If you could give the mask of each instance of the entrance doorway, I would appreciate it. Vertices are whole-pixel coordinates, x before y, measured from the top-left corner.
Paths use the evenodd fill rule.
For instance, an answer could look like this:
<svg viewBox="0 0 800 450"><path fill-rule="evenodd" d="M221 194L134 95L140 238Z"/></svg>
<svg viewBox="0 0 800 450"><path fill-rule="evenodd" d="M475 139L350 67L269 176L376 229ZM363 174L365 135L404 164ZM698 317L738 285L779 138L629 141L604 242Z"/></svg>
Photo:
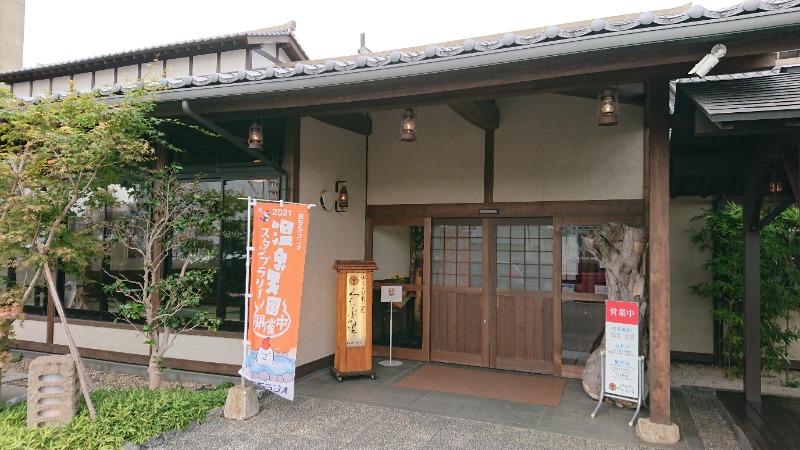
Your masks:
<svg viewBox="0 0 800 450"><path fill-rule="evenodd" d="M431 271L430 356L433 361L543 373L553 373L553 227L551 219L475 219L477 220L434 221L431 236Z"/></svg>

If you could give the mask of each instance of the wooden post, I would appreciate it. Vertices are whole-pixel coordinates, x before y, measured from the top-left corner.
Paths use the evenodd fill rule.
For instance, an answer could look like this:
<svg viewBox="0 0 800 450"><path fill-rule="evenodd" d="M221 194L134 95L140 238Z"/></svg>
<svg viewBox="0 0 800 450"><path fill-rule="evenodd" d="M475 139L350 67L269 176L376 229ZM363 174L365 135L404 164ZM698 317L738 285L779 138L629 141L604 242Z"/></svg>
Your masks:
<svg viewBox="0 0 800 450"><path fill-rule="evenodd" d="M759 184L760 178L758 168L750 168L745 175L743 211L744 246L744 313L743 317L744 361L744 388L745 400L753 406L761 405L761 352L760 329L760 239L759 214L761 206Z"/></svg>
<svg viewBox="0 0 800 450"><path fill-rule="evenodd" d="M649 79L646 85L646 122L648 130L649 194L649 204L648 219L650 235L649 260L649 302L650 352L649 356L650 402L650 421L656 424L670 425L670 270L669 225L669 79Z"/></svg>
<svg viewBox="0 0 800 450"><path fill-rule="evenodd" d="M372 286L373 272L379 268L374 261L354 261L336 260L332 268L338 272L336 331L336 343L334 365L330 372L341 382L343 377L356 376L370 376L375 380L376 373L372 368Z"/></svg>

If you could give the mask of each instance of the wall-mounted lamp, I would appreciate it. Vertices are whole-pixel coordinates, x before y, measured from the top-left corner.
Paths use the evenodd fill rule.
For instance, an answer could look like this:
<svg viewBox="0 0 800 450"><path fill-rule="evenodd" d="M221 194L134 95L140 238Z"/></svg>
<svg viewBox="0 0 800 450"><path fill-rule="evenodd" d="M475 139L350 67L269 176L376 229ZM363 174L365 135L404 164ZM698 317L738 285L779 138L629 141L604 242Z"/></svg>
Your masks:
<svg viewBox="0 0 800 450"><path fill-rule="evenodd" d="M406 108L404 114L402 123L401 134L401 141L406 142L412 142L417 140L416 131L415 112L413 108Z"/></svg>
<svg viewBox="0 0 800 450"><path fill-rule="evenodd" d="M253 149L263 149L263 140L262 127L257 122L253 122L250 127L248 135L248 148Z"/></svg>
<svg viewBox="0 0 800 450"><path fill-rule="evenodd" d="M337 199L334 203L334 210L338 212L345 212L345 210L348 206L349 201L349 197L345 183L348 182L343 180L337 180L335 184L335 188L337 193Z"/></svg>
<svg viewBox="0 0 800 450"><path fill-rule="evenodd" d="M777 180L777 173L773 171L769 185L769 190L770 194L775 195L782 193L783 189L783 183Z"/></svg>
<svg viewBox="0 0 800 450"><path fill-rule="evenodd" d="M612 126L618 124L619 107L618 98L618 91L613 88L604 88L598 97L598 105L597 110L598 126Z"/></svg>
<svg viewBox="0 0 800 450"><path fill-rule="evenodd" d="M718 44L711 48L711 53L708 54L687 73L691 75L694 74L702 78L706 76L709 71L713 68L726 53L726 47L722 44Z"/></svg>

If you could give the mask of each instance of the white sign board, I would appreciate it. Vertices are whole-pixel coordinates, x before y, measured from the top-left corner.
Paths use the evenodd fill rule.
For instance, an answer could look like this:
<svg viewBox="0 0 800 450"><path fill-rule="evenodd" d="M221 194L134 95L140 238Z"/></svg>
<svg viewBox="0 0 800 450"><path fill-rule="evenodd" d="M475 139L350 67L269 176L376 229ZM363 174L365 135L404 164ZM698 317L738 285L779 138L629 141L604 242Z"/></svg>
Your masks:
<svg viewBox="0 0 800 450"><path fill-rule="evenodd" d="M606 335L605 382L604 391L609 394L626 397L636 400L639 395L639 323L639 303L608 300L606 304Z"/></svg>
<svg viewBox="0 0 800 450"><path fill-rule="evenodd" d="M402 302L403 298L402 286L381 286L381 302Z"/></svg>

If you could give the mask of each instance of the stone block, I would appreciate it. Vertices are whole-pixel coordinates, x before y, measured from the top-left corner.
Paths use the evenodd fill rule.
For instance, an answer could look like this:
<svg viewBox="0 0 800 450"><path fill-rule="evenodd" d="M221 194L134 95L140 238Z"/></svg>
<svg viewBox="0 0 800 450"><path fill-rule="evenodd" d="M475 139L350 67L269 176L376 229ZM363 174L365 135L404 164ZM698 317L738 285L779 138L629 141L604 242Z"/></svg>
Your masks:
<svg viewBox="0 0 800 450"><path fill-rule="evenodd" d="M229 389L224 410L224 417L229 419L238 420L245 420L257 414L260 408L257 392L255 386L250 385L246 386L235 386Z"/></svg>
<svg viewBox="0 0 800 450"><path fill-rule="evenodd" d="M668 425L659 424L651 422L649 418L641 418L637 421L636 428L636 433L639 438L648 443L663 444L672 444L677 443L680 439L680 432L678 427L676 424L672 423Z"/></svg>
<svg viewBox="0 0 800 450"><path fill-rule="evenodd" d="M69 422L77 413L80 396L79 381L75 364L70 355L40 356L31 362L28 370L27 425L30 429L44 425L63 425Z"/></svg>

